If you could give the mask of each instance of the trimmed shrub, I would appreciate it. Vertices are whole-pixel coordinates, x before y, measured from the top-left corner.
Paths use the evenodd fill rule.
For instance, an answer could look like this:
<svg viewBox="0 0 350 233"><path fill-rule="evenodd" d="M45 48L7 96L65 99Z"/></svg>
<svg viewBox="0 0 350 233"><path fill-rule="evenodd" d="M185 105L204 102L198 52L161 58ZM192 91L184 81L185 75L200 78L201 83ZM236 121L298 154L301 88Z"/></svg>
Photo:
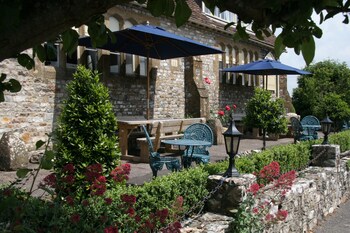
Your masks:
<svg viewBox="0 0 350 233"><path fill-rule="evenodd" d="M73 74L73 80L67 85L68 97L64 103L64 107L58 121L57 129L55 133L56 138L55 143L56 154L55 163L55 171L59 177L63 178L64 175L62 169L65 165L70 164L75 165L75 171L76 179L69 191L74 191L78 190L82 191L86 188L81 186L82 182L84 178L83 173L90 164L103 164L104 175L108 175L116 166L119 162L120 158L117 145L117 138L115 134L117 128L117 124L113 109L109 99L109 93L107 87L100 83L98 74L89 70L82 66L78 66L76 73Z"/></svg>

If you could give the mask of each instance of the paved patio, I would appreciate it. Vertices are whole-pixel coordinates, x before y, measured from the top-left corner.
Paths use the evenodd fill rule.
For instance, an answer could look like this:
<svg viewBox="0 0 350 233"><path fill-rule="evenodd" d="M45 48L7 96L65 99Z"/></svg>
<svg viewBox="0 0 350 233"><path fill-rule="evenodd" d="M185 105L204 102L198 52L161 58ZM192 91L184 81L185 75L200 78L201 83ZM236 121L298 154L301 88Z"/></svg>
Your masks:
<svg viewBox="0 0 350 233"><path fill-rule="evenodd" d="M131 173L129 177L130 178L128 182L130 184L134 184L139 185L145 182L151 181L152 175L150 167L148 163L137 163L126 161L122 162L127 162L131 164ZM263 141L260 139L242 139L240 143L239 152L254 150L260 150L263 145ZM219 161L228 158L228 155L226 154L225 145L215 145L210 148L211 158L211 162ZM283 144L290 144L294 142L294 138L282 138L276 141L270 140L266 140L266 148L273 146ZM168 173L169 171L164 167L162 171L158 172L158 176L163 175Z"/></svg>

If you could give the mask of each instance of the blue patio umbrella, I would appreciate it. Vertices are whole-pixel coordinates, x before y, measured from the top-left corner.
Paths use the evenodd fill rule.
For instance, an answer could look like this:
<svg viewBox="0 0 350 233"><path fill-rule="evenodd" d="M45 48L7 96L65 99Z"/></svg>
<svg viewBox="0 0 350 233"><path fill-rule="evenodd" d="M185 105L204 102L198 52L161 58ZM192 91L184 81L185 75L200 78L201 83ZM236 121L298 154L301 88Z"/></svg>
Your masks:
<svg viewBox="0 0 350 233"><path fill-rule="evenodd" d="M287 74L294 75L304 75L311 74L310 72L301 70L284 64L278 61L274 60L267 59L263 59L246 64L227 68L220 70L223 72L230 72L241 73L257 75L283 75Z"/></svg>
<svg viewBox="0 0 350 233"><path fill-rule="evenodd" d="M222 69L219 71L226 72L230 72L247 74L264 75L268 76L269 75L282 75L286 74L303 75L311 74L310 72L298 69L291 66L286 65L278 61L274 60L267 59L263 59L263 60L254 61L250 63L238 66L233 66L228 68ZM266 89L267 87L267 77L266 79Z"/></svg>
<svg viewBox="0 0 350 233"><path fill-rule="evenodd" d="M265 76L272 75L305 75L312 74L312 73L289 66L282 63L278 61L274 60L267 59L263 59L246 64L227 68L220 70L223 72L229 72L240 73L258 75L267 75ZM267 87L267 83L266 84L266 89ZM266 81L267 82L267 78Z"/></svg>
<svg viewBox="0 0 350 233"><path fill-rule="evenodd" d="M213 54L224 53L220 50L187 38L169 32L157 26L145 25L138 25L119 31L113 32L116 37L116 42L114 43L109 39L105 45L97 47L111 51L115 51L138 55L143 56L147 58L147 119L149 119L149 101L150 97L149 90L150 83L149 70L149 58L160 59L160 60L192 56ZM92 48L91 37L83 37L79 39L79 45Z"/></svg>

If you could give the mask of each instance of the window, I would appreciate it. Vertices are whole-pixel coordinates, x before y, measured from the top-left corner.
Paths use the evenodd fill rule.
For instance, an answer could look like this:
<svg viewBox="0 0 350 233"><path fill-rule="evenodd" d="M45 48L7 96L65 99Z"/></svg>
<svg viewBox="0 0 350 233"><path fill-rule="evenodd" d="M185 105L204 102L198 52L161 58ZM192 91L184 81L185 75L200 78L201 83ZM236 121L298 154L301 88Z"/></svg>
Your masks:
<svg viewBox="0 0 350 233"><path fill-rule="evenodd" d="M206 12L206 14L214 17L224 21L227 22L237 22L237 15L233 13L228 11L220 12L219 8L215 7L214 11L214 15L205 5L203 1L202 4L202 9L205 14Z"/></svg>
<svg viewBox="0 0 350 233"><path fill-rule="evenodd" d="M109 57L110 59L110 72L113 73L120 73L121 56L120 53L113 53L111 52Z"/></svg>
<svg viewBox="0 0 350 233"><path fill-rule="evenodd" d="M140 76L147 76L147 58L145 57L141 57L140 55L139 59L140 67Z"/></svg>

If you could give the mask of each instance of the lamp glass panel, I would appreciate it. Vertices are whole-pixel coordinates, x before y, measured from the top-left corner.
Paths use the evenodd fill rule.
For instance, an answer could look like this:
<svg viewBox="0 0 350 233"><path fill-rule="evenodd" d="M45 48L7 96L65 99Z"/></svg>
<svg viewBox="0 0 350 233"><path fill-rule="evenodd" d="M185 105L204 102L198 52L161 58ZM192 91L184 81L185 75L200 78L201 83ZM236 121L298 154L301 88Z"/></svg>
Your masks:
<svg viewBox="0 0 350 233"><path fill-rule="evenodd" d="M230 154L232 150L231 145L231 137L229 136L225 136L225 141L226 153L229 154Z"/></svg>

